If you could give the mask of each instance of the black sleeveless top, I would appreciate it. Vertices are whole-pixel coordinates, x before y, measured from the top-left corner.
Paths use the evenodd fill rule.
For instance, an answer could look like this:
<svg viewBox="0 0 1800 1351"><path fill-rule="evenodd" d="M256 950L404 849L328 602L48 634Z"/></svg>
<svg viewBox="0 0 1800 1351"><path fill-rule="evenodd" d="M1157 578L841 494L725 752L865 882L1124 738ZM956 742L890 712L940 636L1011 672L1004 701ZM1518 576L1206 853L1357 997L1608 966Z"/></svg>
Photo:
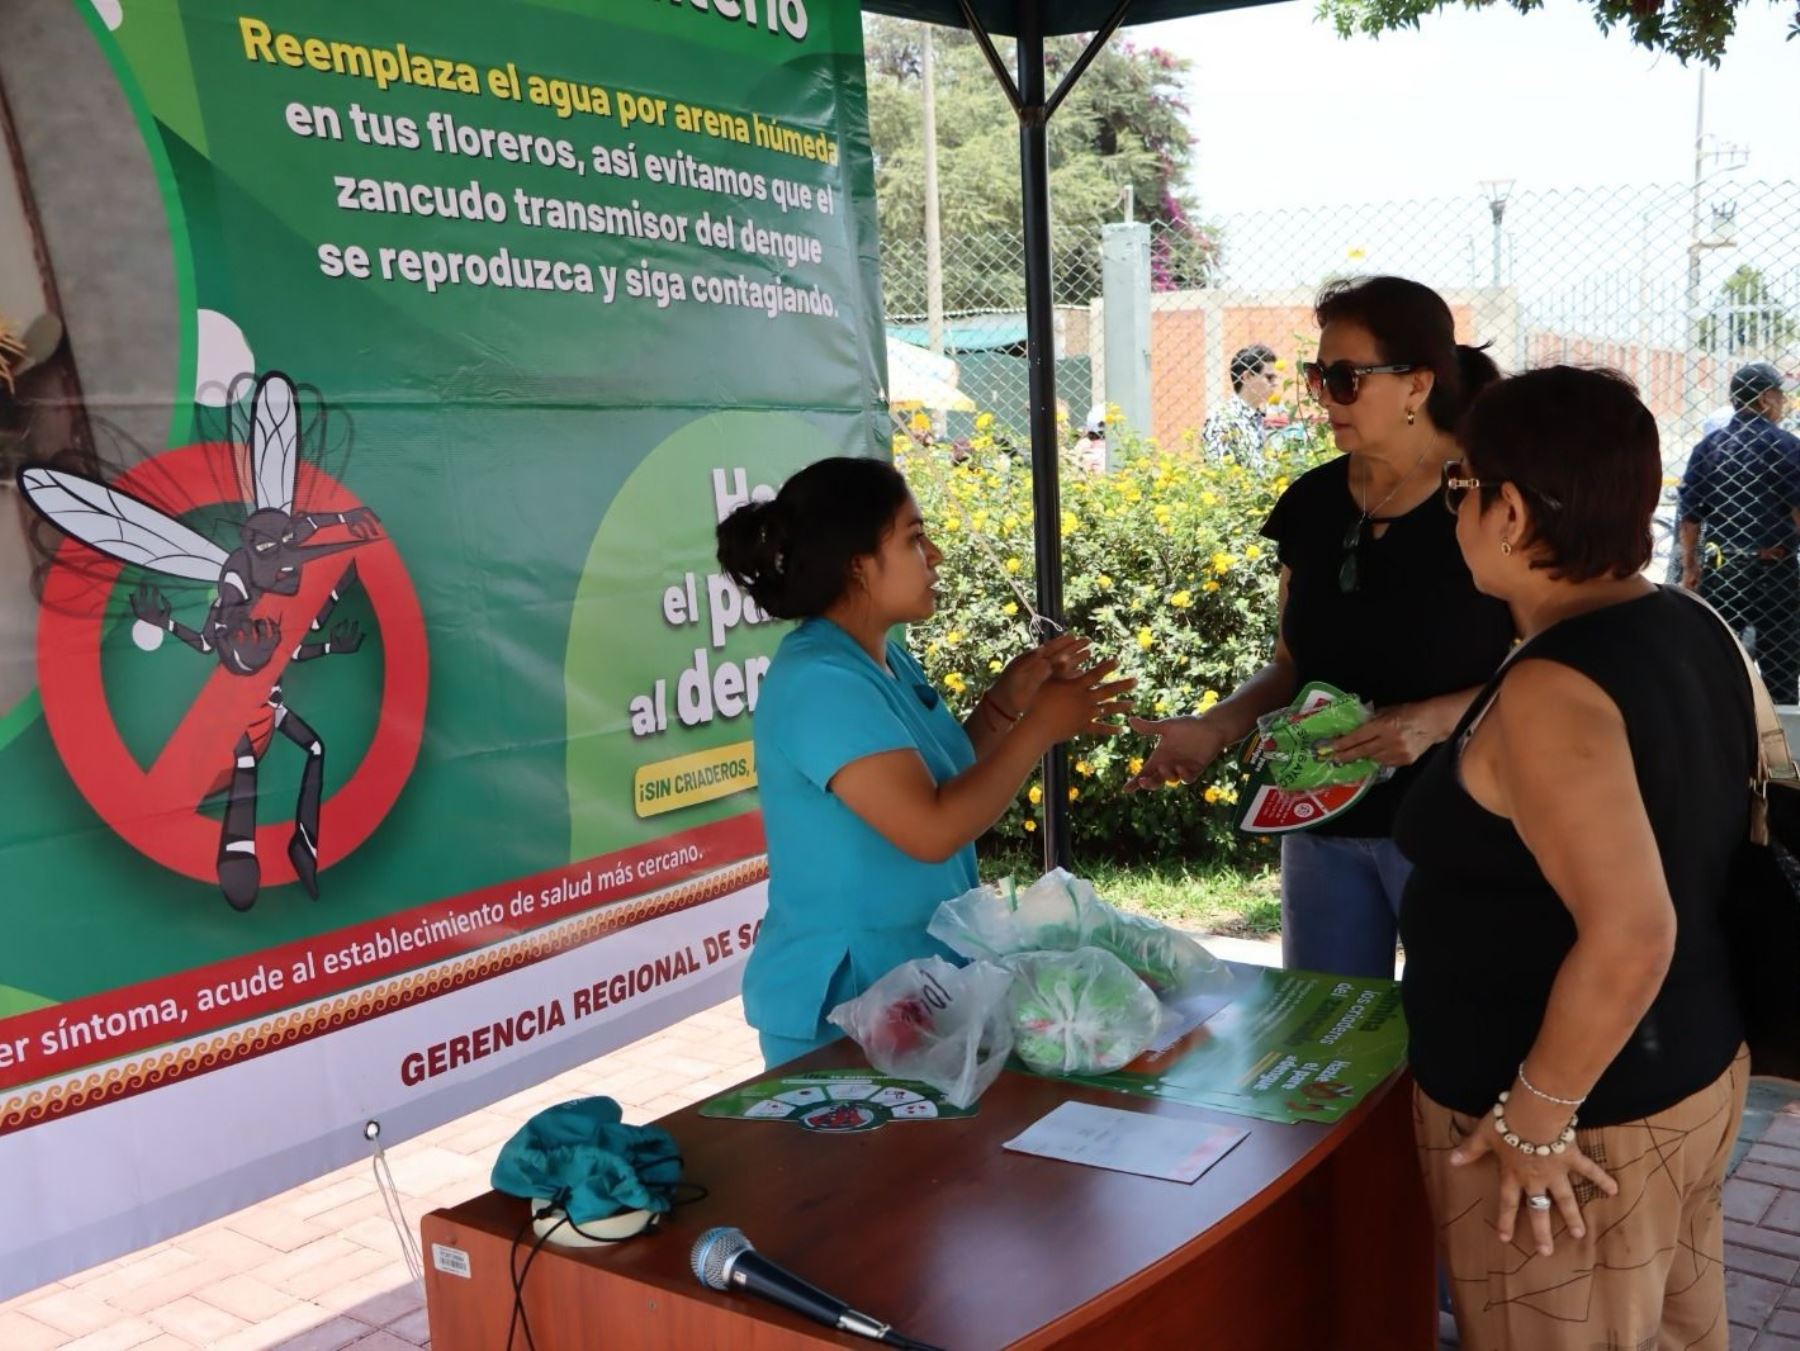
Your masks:
<svg viewBox="0 0 1800 1351"><path fill-rule="evenodd" d="M1557 661L1592 679L1619 708L1678 919L1672 967L1650 1010L1595 1086L1580 1116L1587 1125L1615 1124L1666 1109L1712 1082L1726 1069L1744 1036L1719 914L1732 855L1748 834L1749 780L1755 759L1753 706L1740 655L1719 622L1700 605L1672 590L1659 592L1566 620L1526 643L1516 656ZM1499 690L1505 667L1488 685L1453 738L1432 755L1398 815L1395 839L1416 867L1404 895L1399 925L1406 956L1402 996L1410 1031L1409 1055L1417 1083L1429 1097L1455 1111L1478 1116L1509 1086L1538 1033L1554 978L1577 936L1572 918L1509 820L1485 811L1462 787L1457 763L1464 733Z"/></svg>
<svg viewBox="0 0 1800 1351"><path fill-rule="evenodd" d="M1381 709L1479 686L1492 675L1513 644L1514 623L1506 605L1477 591L1455 537L1455 522L1437 494L1403 515L1379 518L1387 530L1378 538L1366 528L1358 551L1359 589L1346 593L1339 586L1346 536L1362 517L1350 492L1348 455L1311 470L1286 489L1261 532L1277 543L1279 560L1292 571L1282 631L1297 666L1300 683L1323 680ZM1370 790L1356 806L1312 831L1316 834L1365 838L1390 836L1396 811L1421 766L1415 763Z"/></svg>

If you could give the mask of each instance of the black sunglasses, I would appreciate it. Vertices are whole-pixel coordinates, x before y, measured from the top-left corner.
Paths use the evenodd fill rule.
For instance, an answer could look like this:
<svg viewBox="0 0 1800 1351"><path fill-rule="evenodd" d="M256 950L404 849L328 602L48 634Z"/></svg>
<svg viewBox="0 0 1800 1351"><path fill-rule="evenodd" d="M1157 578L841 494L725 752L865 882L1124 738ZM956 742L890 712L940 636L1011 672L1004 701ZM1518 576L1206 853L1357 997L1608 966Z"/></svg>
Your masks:
<svg viewBox="0 0 1800 1351"><path fill-rule="evenodd" d="M1301 368L1309 394L1316 400L1323 402L1326 395L1337 405L1346 406L1353 404L1359 395L1362 377L1370 375L1410 373L1421 368L1416 363L1393 363L1357 366L1345 359L1325 365L1315 362L1304 362Z"/></svg>
<svg viewBox="0 0 1800 1351"><path fill-rule="evenodd" d="M1534 497L1545 507L1551 510L1561 510L1563 504L1554 497L1511 480L1477 478L1464 476L1464 464L1460 459L1444 462L1441 477L1443 500L1447 510L1453 515L1458 514L1462 503L1469 492L1484 487L1497 487L1510 480L1522 492Z"/></svg>

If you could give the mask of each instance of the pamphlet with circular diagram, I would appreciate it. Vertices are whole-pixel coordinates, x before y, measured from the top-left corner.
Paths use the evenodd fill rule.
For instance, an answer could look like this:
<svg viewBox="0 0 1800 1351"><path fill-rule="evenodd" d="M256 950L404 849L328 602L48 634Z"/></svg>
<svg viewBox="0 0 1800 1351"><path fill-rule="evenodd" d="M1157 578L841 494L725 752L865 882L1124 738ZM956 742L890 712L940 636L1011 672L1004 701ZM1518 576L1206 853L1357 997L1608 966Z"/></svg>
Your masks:
<svg viewBox="0 0 1800 1351"><path fill-rule="evenodd" d="M850 1133L877 1129L891 1121L929 1121L974 1116L976 1109L954 1107L936 1090L922 1083L871 1074L861 1070L815 1072L769 1079L735 1089L706 1102L699 1108L702 1116L727 1119L787 1121L813 1132Z"/></svg>

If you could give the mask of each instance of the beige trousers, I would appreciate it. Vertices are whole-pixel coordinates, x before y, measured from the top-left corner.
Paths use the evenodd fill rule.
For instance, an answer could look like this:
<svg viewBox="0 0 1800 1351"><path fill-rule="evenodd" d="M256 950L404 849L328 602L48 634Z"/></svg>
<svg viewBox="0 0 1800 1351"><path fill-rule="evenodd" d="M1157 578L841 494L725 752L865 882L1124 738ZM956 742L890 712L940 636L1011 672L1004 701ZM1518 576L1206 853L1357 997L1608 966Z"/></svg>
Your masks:
<svg viewBox="0 0 1800 1351"><path fill-rule="evenodd" d="M1583 1178L1573 1182L1586 1222L1585 1238L1573 1240L1553 1211L1554 1255L1537 1255L1523 1208L1509 1245L1496 1239L1497 1175L1493 1157L1453 1169L1448 1156L1474 1125L1471 1118L1452 1112L1414 1090L1415 1137L1464 1351L1727 1351L1729 1339L1724 1289L1722 1185L1744 1107L1749 1075L1747 1052L1742 1050L1719 1080L1665 1111L1625 1124L1578 1131L1577 1145L1619 1183L1619 1195L1608 1198Z"/></svg>

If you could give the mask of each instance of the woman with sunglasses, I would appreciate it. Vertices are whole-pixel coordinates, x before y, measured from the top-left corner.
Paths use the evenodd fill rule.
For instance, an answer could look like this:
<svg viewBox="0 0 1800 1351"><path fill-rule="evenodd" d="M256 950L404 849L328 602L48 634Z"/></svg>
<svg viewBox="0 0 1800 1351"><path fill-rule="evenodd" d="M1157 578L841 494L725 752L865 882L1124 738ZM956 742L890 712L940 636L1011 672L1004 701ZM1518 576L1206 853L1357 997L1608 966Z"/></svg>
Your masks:
<svg viewBox="0 0 1800 1351"><path fill-rule="evenodd" d="M1050 747L1081 734L1110 735L1132 682L1110 679L1116 662L1088 665L1086 643L1065 635L1019 656L1002 671L966 721L958 724L893 630L929 618L935 609L940 555L901 473L883 461L841 457L818 461L790 478L773 500L739 507L717 527L719 562L767 616L801 621L785 636L762 683L754 721L755 754L770 869L768 913L742 978L745 1012L772 1067L842 1035L825 1017L906 959L952 953L925 932L936 907L978 885L974 843L1001 816Z"/></svg>
<svg viewBox="0 0 1800 1351"><path fill-rule="evenodd" d="M1366 726L1328 749L1339 760L1372 759L1396 772L1349 811L1305 833L1290 833L1282 842L1283 959L1288 967L1350 975L1393 977L1398 906L1409 867L1391 840L1393 816L1423 754L1443 741L1512 644L1514 627L1505 606L1477 593L1456 545L1452 524L1435 505L1440 465L1457 453L1453 432L1470 398L1498 373L1484 353L1456 343L1452 313L1435 291L1399 277L1376 277L1332 284L1318 298L1319 358L1303 367L1309 390L1325 409L1342 456L1299 478L1279 500L1262 532L1277 543L1281 574L1276 650L1271 662L1205 715L1132 725L1160 739L1133 788L1193 781L1219 753L1250 735L1259 717L1289 704L1305 683L1323 680L1375 706Z"/></svg>
<svg viewBox="0 0 1800 1351"><path fill-rule="evenodd" d="M1503 381L1477 399L1466 425L1464 460L1444 473L1457 536L1478 587L1509 605L1525 640L1468 711L1444 754L1432 758L1398 816L1395 836L1415 866L1402 906L1405 999L1420 1155L1464 1345L1491 1351L1564 1351L1594 1347L1727 1348L1720 1190L1743 1110L1748 1070L1721 912L1734 853L1747 837L1755 740L1750 688L1737 644L1699 601L1645 580L1663 474L1655 419L1625 379L1610 373L1556 366Z"/></svg>

